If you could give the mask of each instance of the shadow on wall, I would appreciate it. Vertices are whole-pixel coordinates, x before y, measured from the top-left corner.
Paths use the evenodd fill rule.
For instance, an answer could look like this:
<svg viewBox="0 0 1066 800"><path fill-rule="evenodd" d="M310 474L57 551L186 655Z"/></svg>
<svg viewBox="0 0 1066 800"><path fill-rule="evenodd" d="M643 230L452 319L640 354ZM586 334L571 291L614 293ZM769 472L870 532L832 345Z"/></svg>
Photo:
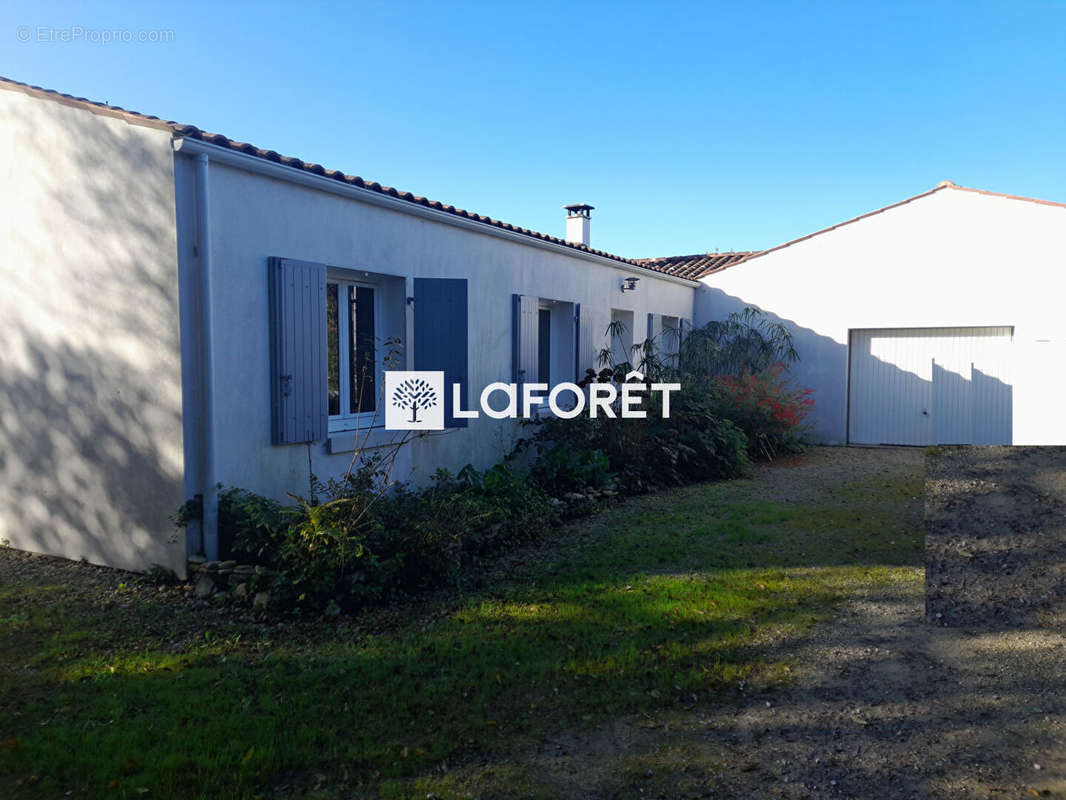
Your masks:
<svg viewBox="0 0 1066 800"><path fill-rule="evenodd" d="M13 130L18 161L13 163L3 260L5 291L0 301L0 330L4 343L0 365L0 535L19 548L140 570L157 562L183 573L184 542L168 519L182 500L181 394L172 159L168 135L50 103L19 97L5 103L5 124Z"/></svg>
<svg viewBox="0 0 1066 800"><path fill-rule="evenodd" d="M800 359L788 372L799 386L814 389L814 408L810 417L813 439L822 443L900 444L915 445L968 443L985 444L1011 444L1013 387L973 366L969 378L931 363L929 379L872 355L870 338L860 339L850 354L851 400L849 411L849 348L844 344L764 309L770 320L785 325L791 330ZM704 321L720 320L753 304L714 288L703 286L697 293L696 319Z"/></svg>

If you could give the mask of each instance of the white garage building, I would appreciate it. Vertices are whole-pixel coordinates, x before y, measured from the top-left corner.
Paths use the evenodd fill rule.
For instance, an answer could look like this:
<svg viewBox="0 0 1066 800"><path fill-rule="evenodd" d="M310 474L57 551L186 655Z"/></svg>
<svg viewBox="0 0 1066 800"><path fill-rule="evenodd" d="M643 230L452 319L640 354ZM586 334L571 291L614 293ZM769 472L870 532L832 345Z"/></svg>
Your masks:
<svg viewBox="0 0 1066 800"><path fill-rule="evenodd" d="M702 277L696 301L695 321L717 320L746 305L756 305L792 328L801 360L791 371L799 384L815 389L814 436L833 444L1061 444L1066 442L1066 416L1060 408L1066 386L1066 314L1063 309L1066 259L1066 205L975 190L944 182L933 190L748 257Z"/></svg>

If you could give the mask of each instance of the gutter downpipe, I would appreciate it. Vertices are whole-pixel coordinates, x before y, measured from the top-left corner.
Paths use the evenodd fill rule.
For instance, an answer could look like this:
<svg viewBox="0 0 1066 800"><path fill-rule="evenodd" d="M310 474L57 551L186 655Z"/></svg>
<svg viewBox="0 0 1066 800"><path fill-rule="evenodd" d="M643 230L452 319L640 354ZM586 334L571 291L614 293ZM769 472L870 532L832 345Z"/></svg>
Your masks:
<svg viewBox="0 0 1066 800"><path fill-rule="evenodd" d="M201 152L196 157L199 254L201 286L202 387L203 399L202 434L203 481L202 490L202 540L205 558L209 561L217 561L219 557L218 518L218 496L215 457L213 334L213 286L212 253L209 223L210 219L209 200L209 156Z"/></svg>

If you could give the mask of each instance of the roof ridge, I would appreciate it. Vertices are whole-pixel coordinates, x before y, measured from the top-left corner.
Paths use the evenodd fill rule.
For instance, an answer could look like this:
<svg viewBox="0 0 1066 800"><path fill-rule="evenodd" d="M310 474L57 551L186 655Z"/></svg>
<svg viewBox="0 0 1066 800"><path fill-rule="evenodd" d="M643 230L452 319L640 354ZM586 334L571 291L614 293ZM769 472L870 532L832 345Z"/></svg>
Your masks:
<svg viewBox="0 0 1066 800"><path fill-rule="evenodd" d="M752 253L736 261L716 268L699 277L704 277L708 274L737 266L743 263L823 234L926 197L946 189L961 191L1001 198L1021 201L1062 208L1066 208L1066 203L1003 193L959 185L949 180L943 180L931 189L888 205L870 211L764 250Z"/></svg>
<svg viewBox="0 0 1066 800"><path fill-rule="evenodd" d="M950 181L942 181L937 188L947 188L1006 199L1015 200L1056 207L1066 208L1066 202L1053 201L1025 196L999 192L956 184Z"/></svg>
<svg viewBox="0 0 1066 800"><path fill-rule="evenodd" d="M0 89L19 91L29 95L122 119L133 124L140 124L161 129L169 129L174 135L195 139L342 182L351 185L501 229L621 263L655 271L673 277L679 277L666 270L658 269L624 257L472 212L391 187L337 170L329 170L318 164L257 147L251 144L234 140L221 134L206 132L197 127L134 111L14 80L0 75Z"/></svg>

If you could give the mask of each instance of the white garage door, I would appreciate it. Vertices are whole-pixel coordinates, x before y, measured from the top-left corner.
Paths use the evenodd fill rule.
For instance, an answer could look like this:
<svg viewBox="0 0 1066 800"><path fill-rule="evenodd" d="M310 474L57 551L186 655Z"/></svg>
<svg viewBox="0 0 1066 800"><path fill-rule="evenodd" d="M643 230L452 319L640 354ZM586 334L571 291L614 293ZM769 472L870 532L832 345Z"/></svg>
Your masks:
<svg viewBox="0 0 1066 800"><path fill-rule="evenodd" d="M988 327L980 328L943 328L854 330L850 332L848 436L851 443L919 445L938 444L1010 444L1012 428L1012 391L1008 372L1012 331L1011 327Z"/></svg>

